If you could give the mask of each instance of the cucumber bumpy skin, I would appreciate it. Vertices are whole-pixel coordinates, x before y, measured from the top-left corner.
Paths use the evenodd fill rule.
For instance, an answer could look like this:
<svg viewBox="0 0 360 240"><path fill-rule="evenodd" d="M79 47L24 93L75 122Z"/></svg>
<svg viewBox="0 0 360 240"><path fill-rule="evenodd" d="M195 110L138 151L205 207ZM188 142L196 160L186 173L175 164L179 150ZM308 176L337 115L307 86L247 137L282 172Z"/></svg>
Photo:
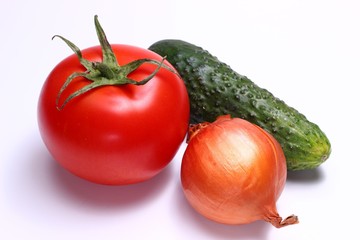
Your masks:
<svg viewBox="0 0 360 240"><path fill-rule="evenodd" d="M173 65L181 76L185 83L188 91L191 107L191 123L211 122L221 115L229 114L233 117L239 117L255 124L261 127L273 135L281 145L287 160L287 166L288 170L300 170L316 168L328 158L331 152L331 146L329 141L324 132L315 124L309 121L305 116L276 97L268 91L258 86L245 76L241 75L234 71L226 64L220 61L214 56L207 51L199 47L184 41L168 39L157 42L150 46L149 49L165 57Z"/></svg>

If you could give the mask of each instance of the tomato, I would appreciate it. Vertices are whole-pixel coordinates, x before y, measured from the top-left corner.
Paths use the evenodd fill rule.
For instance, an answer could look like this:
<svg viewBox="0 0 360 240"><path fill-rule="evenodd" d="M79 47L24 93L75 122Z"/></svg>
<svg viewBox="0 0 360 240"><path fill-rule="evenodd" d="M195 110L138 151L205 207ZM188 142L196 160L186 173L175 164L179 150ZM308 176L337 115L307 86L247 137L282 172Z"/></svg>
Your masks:
<svg viewBox="0 0 360 240"><path fill-rule="evenodd" d="M189 102L186 88L181 78L176 74L174 68L166 61L162 62L167 68L161 67L151 80L143 85L126 84L101 86L74 97L59 109L57 102L61 89L70 75L76 72L85 72L85 67L80 63L78 54L73 54L62 61L51 71L44 84L41 91L38 104L38 123L41 136L48 150L54 159L70 172L80 177L96 183L114 185L130 184L144 181L151 178L163 170L174 157L184 138L188 129L189 113ZM149 50L133 46L118 44L111 44L112 51L119 65L123 66L135 60L147 58L160 62L163 58ZM73 79L62 92L58 104L64 103L69 96L78 90L92 83L87 78L80 76ZM138 82L153 73L158 66L146 61L129 74L128 78ZM102 62L104 49L100 46L94 46L81 51L82 57L88 61L95 63Z"/></svg>

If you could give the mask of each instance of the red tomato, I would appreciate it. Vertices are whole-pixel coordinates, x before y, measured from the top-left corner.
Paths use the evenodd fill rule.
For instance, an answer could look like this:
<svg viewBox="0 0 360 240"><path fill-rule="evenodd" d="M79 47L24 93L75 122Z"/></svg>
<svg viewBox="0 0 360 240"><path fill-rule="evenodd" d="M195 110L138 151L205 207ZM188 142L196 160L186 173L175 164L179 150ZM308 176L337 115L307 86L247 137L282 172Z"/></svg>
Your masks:
<svg viewBox="0 0 360 240"><path fill-rule="evenodd" d="M46 146L55 160L72 173L80 177L96 183L115 185L129 184L144 181L156 175L173 159L187 132L189 116L189 102L187 92L183 81L174 73L162 67L153 78L144 85L103 86L92 90L74 98L61 110L57 110L56 99L63 84L72 73L86 71L75 54L65 59L56 66L47 78L40 95L38 106L38 122L41 135ZM118 45L112 44L112 48L120 67L137 59L148 58L161 61L162 57L146 49L125 45ZM60 104L71 94L91 82L83 77L76 77L63 92L60 99ZM138 81L150 75L158 67L150 63L145 63L127 76L133 80ZM81 51L83 58L92 62L102 62L102 50L100 46L95 46ZM164 60L164 64L174 69L168 62Z"/></svg>

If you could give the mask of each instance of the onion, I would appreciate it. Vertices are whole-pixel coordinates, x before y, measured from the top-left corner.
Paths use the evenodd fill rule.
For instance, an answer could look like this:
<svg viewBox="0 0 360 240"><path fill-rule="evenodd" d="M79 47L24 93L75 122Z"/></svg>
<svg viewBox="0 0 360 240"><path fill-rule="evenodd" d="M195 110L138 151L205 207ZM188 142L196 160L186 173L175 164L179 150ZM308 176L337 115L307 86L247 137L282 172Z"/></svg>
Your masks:
<svg viewBox="0 0 360 240"><path fill-rule="evenodd" d="M214 221L226 224L244 224L259 220L263 220L269 222L274 226L278 228L292 224L298 223L298 217L291 215L283 220L279 215L276 208L276 202L284 188L287 175L286 160L280 144L269 134L259 127L247 121L226 115L220 117L212 123L202 123L190 126L188 137L188 145L184 153L181 166L181 181L185 196L192 207L202 215Z"/></svg>

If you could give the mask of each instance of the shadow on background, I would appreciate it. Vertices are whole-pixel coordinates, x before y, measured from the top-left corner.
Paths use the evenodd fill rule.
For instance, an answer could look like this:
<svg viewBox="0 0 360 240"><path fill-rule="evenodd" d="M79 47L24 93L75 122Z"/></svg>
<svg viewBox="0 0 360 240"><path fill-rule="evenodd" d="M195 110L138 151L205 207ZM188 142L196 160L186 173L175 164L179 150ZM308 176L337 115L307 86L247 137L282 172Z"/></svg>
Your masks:
<svg viewBox="0 0 360 240"><path fill-rule="evenodd" d="M35 141L36 137L32 136L33 139L31 144L22 145L21 151L14 151L13 160L6 165L5 186L7 192L6 199L10 207L20 211L21 210L23 214L35 212L39 215L47 209L58 207L63 207L67 210L71 210L72 208L95 211L113 210L116 208L125 211L132 208L152 201L161 196L162 191L168 186L172 176L173 168L170 164L161 172L150 180L140 183L123 186L112 186L96 184L82 179L70 173L57 163L50 155L41 141Z"/></svg>
<svg viewBox="0 0 360 240"><path fill-rule="evenodd" d="M308 183L319 182L323 180L325 176L321 168L321 167L317 168L308 170L288 171L287 176L287 181L291 182Z"/></svg>
<svg viewBox="0 0 360 240"><path fill-rule="evenodd" d="M54 184L58 191L59 190L69 199L76 202L79 202L83 205L87 205L92 208L110 209L117 208L129 209L133 206L144 204L160 196L162 191L170 181L172 173L171 166L167 166L163 171L151 179L140 183L130 185L118 186L101 185L84 180L68 172L53 160L51 158L51 168Z"/></svg>
<svg viewBox="0 0 360 240"><path fill-rule="evenodd" d="M228 225L215 222L208 219L204 217L195 211L190 205L187 201L184 194L183 194L181 186L179 182L175 192L176 205L178 218L182 225L188 225L185 227L193 228L197 228L204 234L208 236L208 239L245 239L249 240L256 239L266 240L269 230L274 227L269 223L260 220L252 223L241 225Z"/></svg>
<svg viewBox="0 0 360 240"><path fill-rule="evenodd" d="M129 231L120 224L137 216L141 217L142 211L147 209L163 196L174 181L173 180L174 165L169 165L161 172L150 180L137 184L122 186L111 186L96 184L82 179L72 174L59 165L50 155L36 133L21 140L16 148L11 150L12 154L3 166L2 187L3 193L1 202L11 216L9 222L24 223L30 231L39 232L45 231L42 235L46 236L50 230L53 234L62 233L82 233L86 236L89 232L106 231L113 228L115 223L119 223L118 229L119 233ZM126 227L137 227L137 222L127 224Z"/></svg>

